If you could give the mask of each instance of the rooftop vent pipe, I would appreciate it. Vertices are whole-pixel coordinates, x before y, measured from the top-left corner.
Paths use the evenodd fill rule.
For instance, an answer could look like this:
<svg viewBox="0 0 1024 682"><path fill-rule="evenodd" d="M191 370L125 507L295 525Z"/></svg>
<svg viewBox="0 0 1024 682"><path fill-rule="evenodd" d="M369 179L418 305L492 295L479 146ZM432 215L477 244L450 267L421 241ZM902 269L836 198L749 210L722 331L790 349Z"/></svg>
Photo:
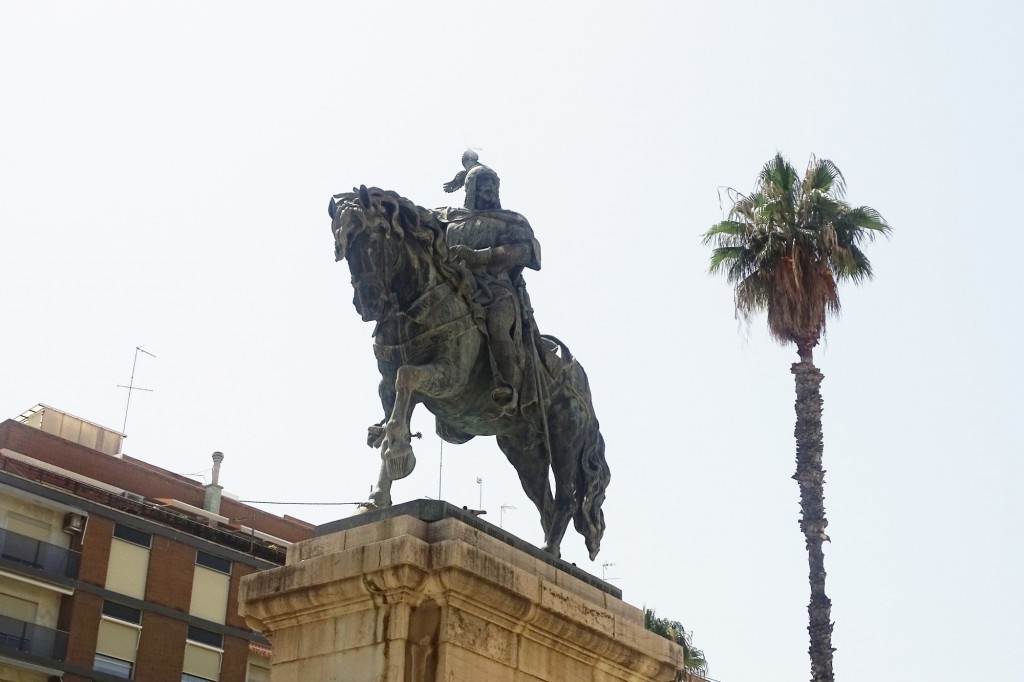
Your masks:
<svg viewBox="0 0 1024 682"><path fill-rule="evenodd" d="M205 492L203 505L203 509L214 514L220 514L221 494L223 487L219 485L219 481L220 469L224 456L222 452L217 451L212 454L213 464L212 481L209 485L205 486Z"/></svg>

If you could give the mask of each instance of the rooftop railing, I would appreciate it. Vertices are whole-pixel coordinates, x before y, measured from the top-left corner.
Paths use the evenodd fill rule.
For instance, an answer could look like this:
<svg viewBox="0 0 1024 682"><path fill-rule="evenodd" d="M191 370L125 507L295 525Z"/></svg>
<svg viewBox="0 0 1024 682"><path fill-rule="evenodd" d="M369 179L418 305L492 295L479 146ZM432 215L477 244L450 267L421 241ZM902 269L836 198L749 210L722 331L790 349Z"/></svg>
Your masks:
<svg viewBox="0 0 1024 682"><path fill-rule="evenodd" d="M57 488L76 496L166 525L271 563L281 565L285 563L286 550L251 533L222 529L204 521L197 521L180 512L145 502L140 502L62 475L0 454L0 470L28 480Z"/></svg>

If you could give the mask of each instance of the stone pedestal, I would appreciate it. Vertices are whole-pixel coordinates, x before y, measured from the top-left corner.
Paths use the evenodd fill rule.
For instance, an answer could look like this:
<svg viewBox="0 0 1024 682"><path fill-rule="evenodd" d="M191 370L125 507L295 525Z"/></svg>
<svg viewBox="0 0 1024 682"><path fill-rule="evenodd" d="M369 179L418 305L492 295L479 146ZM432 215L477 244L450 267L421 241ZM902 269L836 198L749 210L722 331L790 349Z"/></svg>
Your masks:
<svg viewBox="0 0 1024 682"><path fill-rule="evenodd" d="M623 602L617 589L444 502L418 501L322 526L315 538L290 547L286 566L245 577L241 584L240 607L250 626L267 634L273 642L272 682L672 682L682 667L682 648L644 629L642 611Z"/></svg>

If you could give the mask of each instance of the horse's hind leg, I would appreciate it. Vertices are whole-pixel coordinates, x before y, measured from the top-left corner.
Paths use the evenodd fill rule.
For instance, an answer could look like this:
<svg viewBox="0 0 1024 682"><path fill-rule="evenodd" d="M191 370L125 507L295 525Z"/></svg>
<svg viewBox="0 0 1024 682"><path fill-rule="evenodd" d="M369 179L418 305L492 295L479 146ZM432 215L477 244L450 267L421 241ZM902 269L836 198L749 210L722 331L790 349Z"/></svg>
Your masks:
<svg viewBox="0 0 1024 682"><path fill-rule="evenodd" d="M547 445L551 451L551 468L555 484L554 499L552 505L549 525L546 529L545 549L557 556L560 554L560 545L578 503L576 489L578 458L584 444L583 431L581 427L581 407L576 400L555 399L551 403L547 411L548 431Z"/></svg>
<svg viewBox="0 0 1024 682"><path fill-rule="evenodd" d="M496 439L500 448L518 473L523 489L527 496L535 505L540 515L542 528L546 539L548 534L554 502L548 478L549 466L545 448L542 444L519 438L500 436Z"/></svg>
<svg viewBox="0 0 1024 682"><path fill-rule="evenodd" d="M550 525L546 528L545 543L544 549L560 557L560 545L574 512L575 502L575 483L571 457L567 457L565 452L560 452L558 444L552 444L554 449L552 466L555 482L555 493L553 502L551 506Z"/></svg>

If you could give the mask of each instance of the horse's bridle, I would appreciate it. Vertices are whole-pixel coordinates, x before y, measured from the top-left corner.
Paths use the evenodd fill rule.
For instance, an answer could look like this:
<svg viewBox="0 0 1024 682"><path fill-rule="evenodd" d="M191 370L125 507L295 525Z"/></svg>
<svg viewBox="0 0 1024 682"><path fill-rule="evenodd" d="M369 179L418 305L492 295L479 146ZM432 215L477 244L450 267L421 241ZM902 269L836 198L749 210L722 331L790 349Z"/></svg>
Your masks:
<svg viewBox="0 0 1024 682"><path fill-rule="evenodd" d="M366 253L367 257L375 254L377 258L369 257L369 269L351 277L351 283L361 297L365 288L362 284L369 282L377 292L377 301L379 313L378 322L385 320L394 315L398 308L395 294L390 289L390 285L401 258L401 251L396 249L391 263L387 263L383 248L375 250L380 254ZM359 228L350 232L345 237L346 241L351 240L360 232L366 232L368 240L374 238L371 230L378 230L378 238L383 242L392 240L391 235L386 232L387 226L381 231L377 225L370 225L371 218L367 214L367 210L363 208L362 213L363 219ZM371 220L384 220L385 216L375 215ZM346 259L349 253L348 244L346 244Z"/></svg>

